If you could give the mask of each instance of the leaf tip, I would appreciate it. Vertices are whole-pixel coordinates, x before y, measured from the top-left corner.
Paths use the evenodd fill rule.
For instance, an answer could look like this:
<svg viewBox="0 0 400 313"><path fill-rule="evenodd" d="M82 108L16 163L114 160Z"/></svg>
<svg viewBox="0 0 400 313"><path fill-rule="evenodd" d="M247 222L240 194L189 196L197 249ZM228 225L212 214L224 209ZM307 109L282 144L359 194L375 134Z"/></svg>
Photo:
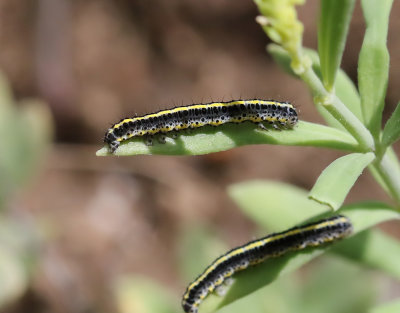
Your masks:
<svg viewBox="0 0 400 313"><path fill-rule="evenodd" d="M109 156L110 154L109 149L105 146L100 149L96 151L96 156Z"/></svg>

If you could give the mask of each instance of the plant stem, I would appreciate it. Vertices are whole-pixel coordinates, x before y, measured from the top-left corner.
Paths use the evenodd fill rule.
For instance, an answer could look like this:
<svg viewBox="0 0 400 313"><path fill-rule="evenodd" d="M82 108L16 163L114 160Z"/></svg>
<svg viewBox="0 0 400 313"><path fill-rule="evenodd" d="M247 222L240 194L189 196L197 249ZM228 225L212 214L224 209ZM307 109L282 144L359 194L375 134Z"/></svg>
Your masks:
<svg viewBox="0 0 400 313"><path fill-rule="evenodd" d="M378 158L373 165L376 170L380 175L382 179L386 185L391 196L395 200L399 209L400 203L400 172L398 164L398 160L391 158L387 152L380 160Z"/></svg>
<svg viewBox="0 0 400 313"><path fill-rule="evenodd" d="M304 61L300 71L296 72L307 85L313 94L315 105L321 105L344 126L349 133L358 141L358 142L364 152L373 151L377 157L377 159L373 166L381 177L386 186L390 195L395 201L398 207L400 206L400 168L398 162L395 158L391 158L387 153L382 157L382 151L375 151L376 148L374 138L368 130L362 123L343 103L335 94L326 90L319 78L315 73L310 65L307 65Z"/></svg>
<svg viewBox="0 0 400 313"><path fill-rule="evenodd" d="M332 93L327 91L318 77L313 70L311 66L306 66L304 71L298 74L301 78L308 86L313 94L316 105L321 105L344 126L349 133L358 141L361 147L365 152L374 150L375 148L373 137L362 123L343 103L337 96Z"/></svg>

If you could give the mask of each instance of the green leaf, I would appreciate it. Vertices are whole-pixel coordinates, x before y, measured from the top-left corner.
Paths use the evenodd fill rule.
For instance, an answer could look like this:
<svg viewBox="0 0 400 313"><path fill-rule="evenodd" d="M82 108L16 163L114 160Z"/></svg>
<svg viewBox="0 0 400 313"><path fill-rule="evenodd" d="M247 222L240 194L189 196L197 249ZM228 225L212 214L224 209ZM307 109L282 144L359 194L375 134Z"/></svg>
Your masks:
<svg viewBox="0 0 400 313"><path fill-rule="evenodd" d="M321 254L325 251L329 250L329 247L320 247L322 248L306 249L286 254L282 257L269 259L257 266L248 269L235 275L235 280L223 299L221 299L220 307L224 306L253 292L269 284L283 275L292 272ZM340 213L350 218L354 226L354 235L374 225L387 220L400 218L400 213L384 204L376 203L361 203L343 208ZM272 214L266 218L274 220L277 217ZM268 199L265 198L266 208L268 205ZM326 217L326 214L317 218ZM329 246L334 248L334 245Z"/></svg>
<svg viewBox="0 0 400 313"><path fill-rule="evenodd" d="M373 268L381 270L398 279L400 279L400 268L398 262L400 259L400 242L397 240L377 230L366 230L347 240L339 243L332 249L332 251L355 261L360 262Z"/></svg>
<svg viewBox="0 0 400 313"><path fill-rule="evenodd" d="M280 231L289 228L313 217L323 214L330 214L330 210L325 206L310 200L307 198L308 192L304 189L288 184L264 180L256 180L230 185L228 188L228 194L235 202L246 216L262 227L271 231ZM378 202L362 202L344 206L341 210L352 220L353 227L356 233L363 231L383 221L400 218L400 213L391 207L384 203Z"/></svg>
<svg viewBox="0 0 400 313"><path fill-rule="evenodd" d="M324 84L327 90L332 90L334 84L337 71L340 66L349 26L355 2L354 0L321 0L321 12L318 30L318 48L321 66L321 70Z"/></svg>
<svg viewBox="0 0 400 313"><path fill-rule="evenodd" d="M314 263L305 273L297 272L283 277L255 292L218 310L219 313L240 313L244 312L261 313L337 313L365 313L374 301L376 297L377 286L375 276L372 272L367 272L354 263L341 258L335 258L331 257L322 259ZM204 313L203 306L199 310Z"/></svg>
<svg viewBox="0 0 400 313"><path fill-rule="evenodd" d="M307 249L300 252L291 253L275 259L272 258L255 267L251 267L242 272L237 273L235 276L234 282L230 287L228 291L218 306L219 308L250 294L259 289L271 283L276 280L281 276L292 272L309 262L316 257L322 254L323 250L312 249Z"/></svg>
<svg viewBox="0 0 400 313"><path fill-rule="evenodd" d="M325 204L334 210L340 209L348 193L365 168L374 160L375 156L372 152L364 154L358 153L350 154L337 159L328 166L321 174L310 192L310 198L320 203Z"/></svg>
<svg viewBox="0 0 400 313"><path fill-rule="evenodd" d="M362 7L367 26L362 47L360 52L358 68L358 76L359 88L361 96L361 104L365 123L375 138L379 138L380 129L388 78L389 60L389 54L386 45L389 17L393 0L362 0Z"/></svg>
<svg viewBox="0 0 400 313"><path fill-rule="evenodd" d="M234 184L228 187L228 194L242 210L245 214L264 228L272 231L276 231L292 227L302 221L327 211L327 207L307 198L308 193L306 190L292 185L279 182L263 180L255 180Z"/></svg>
<svg viewBox="0 0 400 313"><path fill-rule="evenodd" d="M338 97L352 112L352 113L362 121L362 115L359 94L354 84L345 72L339 69L335 84L335 90ZM286 51L281 47L274 44L269 44L267 49L277 63L281 66L284 71L293 76L299 78L292 70L290 66L290 57ZM342 124L338 121L323 107L317 106L318 110L325 120L327 124L338 129L345 130ZM311 49L304 48L303 50L308 57L313 61L313 69L317 75L321 78L321 71L317 52Z"/></svg>
<svg viewBox="0 0 400 313"><path fill-rule="evenodd" d="M292 312L315 313L365 313L375 302L377 295L378 287L373 273L369 273L355 263L341 258L325 257L312 264L306 274L308 278L302 286L302 302L301 309Z"/></svg>
<svg viewBox="0 0 400 313"><path fill-rule="evenodd" d="M352 233L356 234L370 228L375 225L389 220L400 219L400 212L384 203L380 202L361 202L344 206L341 210L341 213L344 213L352 222L354 232Z"/></svg>
<svg viewBox="0 0 400 313"><path fill-rule="evenodd" d="M371 313L396 313L400 312L400 298L388 303L382 304L376 307L369 311Z"/></svg>
<svg viewBox="0 0 400 313"><path fill-rule="evenodd" d="M301 312L298 307L301 303L301 296L300 292L303 281L299 279L297 273L292 275L288 275L263 288L262 289L247 296L238 301L225 306L218 310L219 313L241 313L245 312L258 313L275 313L277 312L282 313ZM203 307L201 307L199 312L202 312ZM215 306L214 308L213 313L215 310Z"/></svg>
<svg viewBox="0 0 400 313"><path fill-rule="evenodd" d="M382 139L382 144L386 147L392 144L399 139L400 135L400 102L399 102L396 108L387 122L384 129Z"/></svg>
<svg viewBox="0 0 400 313"><path fill-rule="evenodd" d="M219 128L206 126L181 135L177 139L167 138L165 144L155 142L153 146L148 146L144 143L142 138L136 138L122 143L120 147L116 150L115 155L120 156L147 154L180 155L198 155L228 150L239 146L255 144L264 144L325 147L353 151L360 151L357 143L352 136L336 129L313 123L299 121L298 125L292 130L284 130L280 131L274 130L261 130L254 123L231 124L220 125ZM97 156L103 156L112 155L106 146L96 152Z"/></svg>

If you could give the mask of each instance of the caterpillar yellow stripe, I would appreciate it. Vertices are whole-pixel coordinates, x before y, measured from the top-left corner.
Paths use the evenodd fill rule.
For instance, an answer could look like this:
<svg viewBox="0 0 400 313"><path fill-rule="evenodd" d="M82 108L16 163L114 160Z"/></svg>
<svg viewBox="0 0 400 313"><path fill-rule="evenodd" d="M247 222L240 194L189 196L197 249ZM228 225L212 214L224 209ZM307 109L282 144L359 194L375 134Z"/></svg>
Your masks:
<svg viewBox="0 0 400 313"><path fill-rule="evenodd" d="M245 269L249 266L256 265L263 262L267 259L280 256L290 251L299 250L309 247L314 247L333 242L343 238L351 234L353 228L349 219L341 215L337 215L330 218L325 219L299 227L295 227L283 232L271 234L231 250L218 258L210 265L205 270L201 275L188 286L186 291L183 296L182 303L183 310L187 313L197 313L200 303L211 293L215 291L223 285L234 274Z"/></svg>
<svg viewBox="0 0 400 313"><path fill-rule="evenodd" d="M264 121L275 128L291 128L297 123L298 119L297 113L294 107L288 102L281 102L270 100L262 100L254 99L252 100L237 100L226 102L216 102L205 104L196 104L169 109L146 115L132 118L126 118L121 120L108 129L104 138L104 142L109 145L111 152L115 152L121 142L129 139L133 137L146 137L148 145L152 142L151 137L157 134L165 134L182 130L202 127L207 125L218 126L227 123L240 123L248 121L258 124L261 128L265 129Z"/></svg>

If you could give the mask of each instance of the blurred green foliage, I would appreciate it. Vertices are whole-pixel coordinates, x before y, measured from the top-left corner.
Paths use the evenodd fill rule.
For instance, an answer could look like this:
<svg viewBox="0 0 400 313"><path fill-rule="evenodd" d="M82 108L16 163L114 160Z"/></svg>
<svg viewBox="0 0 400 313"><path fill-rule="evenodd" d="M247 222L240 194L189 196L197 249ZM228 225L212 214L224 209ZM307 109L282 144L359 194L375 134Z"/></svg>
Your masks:
<svg viewBox="0 0 400 313"><path fill-rule="evenodd" d="M34 265L35 253L38 247L37 242L38 237L32 224L12 216L9 205L15 197L37 172L40 164L44 162L44 156L48 148L52 135L52 121L50 112L46 104L38 100L25 100L17 104L13 97L6 78L0 72L0 210L0 309L22 295L28 286L30 274Z"/></svg>
<svg viewBox="0 0 400 313"><path fill-rule="evenodd" d="M129 276L125 276L117 280L114 285L113 290L117 302L117 306L120 313L175 313L180 311L179 303L174 298L168 288L150 280L148 278L136 275L131 275Z"/></svg>

